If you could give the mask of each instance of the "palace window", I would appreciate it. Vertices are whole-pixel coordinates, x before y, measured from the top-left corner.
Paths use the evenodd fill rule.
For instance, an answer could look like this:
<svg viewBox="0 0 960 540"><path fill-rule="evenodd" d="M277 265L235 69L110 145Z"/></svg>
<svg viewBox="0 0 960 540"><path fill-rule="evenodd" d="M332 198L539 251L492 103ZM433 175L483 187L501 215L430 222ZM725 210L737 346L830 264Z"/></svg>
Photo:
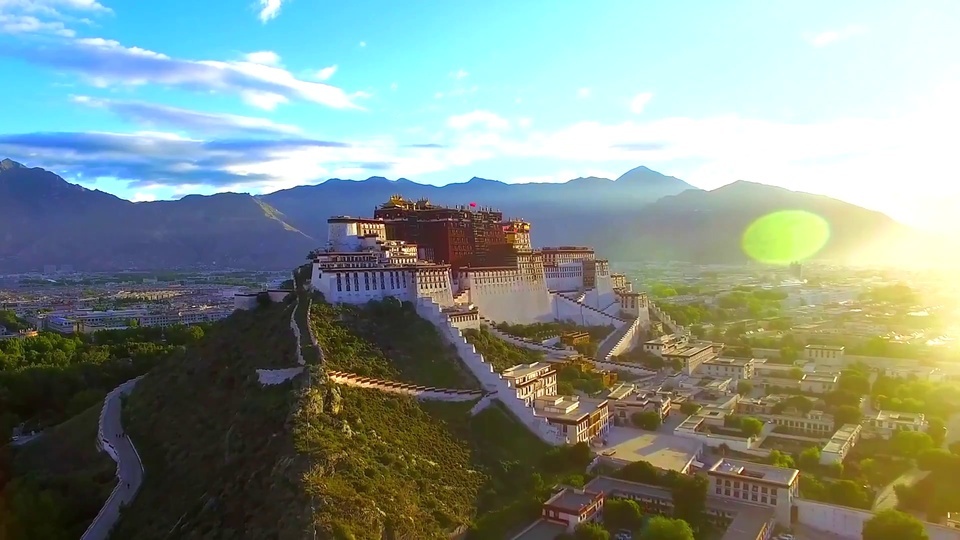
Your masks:
<svg viewBox="0 0 960 540"><path fill-rule="evenodd" d="M385 283L384 272L380 271L382 272L379 272L380 278L380 286L381 290L384 289L385 289Z"/></svg>
<svg viewBox="0 0 960 540"><path fill-rule="evenodd" d="M340 292L342 291L342 284L341 275L340 273L336 273L337 290Z"/></svg>
<svg viewBox="0 0 960 540"><path fill-rule="evenodd" d="M351 288L350 275L348 272L345 276L346 284L346 291L351 291Z"/></svg>
<svg viewBox="0 0 960 540"><path fill-rule="evenodd" d="M359 275L356 273L353 274L354 288L356 291L360 291L359 282Z"/></svg>
<svg viewBox="0 0 960 540"><path fill-rule="evenodd" d="M364 276L365 288L366 290L370 290L369 274L368 272L364 272Z"/></svg>

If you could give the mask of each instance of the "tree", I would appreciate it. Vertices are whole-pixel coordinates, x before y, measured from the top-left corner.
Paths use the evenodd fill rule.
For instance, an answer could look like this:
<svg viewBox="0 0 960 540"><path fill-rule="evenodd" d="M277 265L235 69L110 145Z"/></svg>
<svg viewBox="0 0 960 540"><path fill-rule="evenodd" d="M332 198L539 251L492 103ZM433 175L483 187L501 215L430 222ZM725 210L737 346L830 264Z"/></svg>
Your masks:
<svg viewBox="0 0 960 540"><path fill-rule="evenodd" d="M772 450L767 459L769 464L783 468L795 468L795 463L792 457L788 454L781 452L778 450Z"/></svg>
<svg viewBox="0 0 960 540"><path fill-rule="evenodd" d="M605 501L603 512L604 520L605 525L609 528L614 529L624 528L632 530L636 528L642 524L643 516L642 510L636 501L628 499L612 498Z"/></svg>
<svg viewBox="0 0 960 540"><path fill-rule="evenodd" d="M798 465L801 470L805 470L807 471L816 469L819 465L821 456L821 452L819 448L814 446L815 447L810 447L801 452L798 458Z"/></svg>
<svg viewBox="0 0 960 540"><path fill-rule="evenodd" d="M931 417L928 421L928 427L926 431L930 436L935 447L939 447L942 446L946 436L947 429L944 420L938 417Z"/></svg>
<svg viewBox="0 0 960 540"><path fill-rule="evenodd" d="M631 420L636 426L649 431L655 431L661 424L661 419L658 413L653 411L644 411L642 412L638 412L631 415Z"/></svg>
<svg viewBox="0 0 960 540"><path fill-rule="evenodd" d="M854 508L869 509L871 501L869 496L862 486L850 480L838 480L830 485L829 490L830 500L835 504Z"/></svg>
<svg viewBox="0 0 960 540"><path fill-rule="evenodd" d="M902 430L896 432L891 439L891 445L895 453L902 457L913 458L923 451L934 447L933 440L927 433L916 431L910 431Z"/></svg>
<svg viewBox="0 0 960 540"><path fill-rule="evenodd" d="M685 521L694 526L700 525L706 506L706 499L709 483L704 476L679 476L671 489L672 498L674 505L674 517Z"/></svg>
<svg viewBox="0 0 960 540"><path fill-rule="evenodd" d="M689 523L681 519L673 519L661 516L654 516L646 525L643 532L643 538L646 540L694 540L694 536L693 531Z"/></svg>
<svg viewBox="0 0 960 540"><path fill-rule="evenodd" d="M804 377L804 373L802 369L798 367L793 367L789 372L788 377L792 379L799 380Z"/></svg>
<svg viewBox="0 0 960 540"><path fill-rule="evenodd" d="M884 510L875 514L871 519L864 523L862 531L862 540L888 540L892 539L903 540L930 540L922 522L906 513L895 510Z"/></svg>
<svg viewBox="0 0 960 540"><path fill-rule="evenodd" d="M862 411L857 407L849 405L842 405L835 410L833 414L834 420L834 428L837 429L846 424L859 424L862 418Z"/></svg>
<svg viewBox="0 0 960 540"><path fill-rule="evenodd" d="M740 420L740 429L744 436L749 437L756 437L760 435L764 426L763 422L753 417L745 417Z"/></svg>
<svg viewBox="0 0 960 540"><path fill-rule="evenodd" d="M697 413L701 409L700 405L694 402L690 401L685 401L680 405L680 409L681 413L688 415L692 415Z"/></svg>
<svg viewBox="0 0 960 540"><path fill-rule="evenodd" d="M575 395L575 389L570 381L561 381L557 383L557 389L556 391L558 395L565 396Z"/></svg>
<svg viewBox="0 0 960 540"><path fill-rule="evenodd" d="M577 525L574 532L574 536L575 540L610 540L610 535L601 525L591 522L584 522Z"/></svg>
<svg viewBox="0 0 960 540"><path fill-rule="evenodd" d="M740 380L737 384L737 393L741 395L741 396L749 394L753 389L753 384L748 381L744 380Z"/></svg>

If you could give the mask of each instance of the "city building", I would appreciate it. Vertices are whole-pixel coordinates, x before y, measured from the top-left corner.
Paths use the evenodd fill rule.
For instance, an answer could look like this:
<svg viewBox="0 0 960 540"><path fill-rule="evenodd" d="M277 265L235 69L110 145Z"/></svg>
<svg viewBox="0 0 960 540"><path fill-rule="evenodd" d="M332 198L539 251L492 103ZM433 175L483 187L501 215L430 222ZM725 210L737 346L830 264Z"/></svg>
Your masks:
<svg viewBox="0 0 960 540"><path fill-rule="evenodd" d="M64 334L83 333L91 333L102 330L122 329L134 326L147 327L167 327L177 325L185 326L216 321L226 318L232 313L232 309L222 308L200 308L169 311L152 311L145 309L98 311L85 310L50 312L35 317L39 328Z"/></svg>
<svg viewBox="0 0 960 540"><path fill-rule="evenodd" d="M549 424L557 426L566 438L567 443L574 444L602 438L608 432L610 416L607 399L600 400L583 398L576 396L544 396L534 400L534 407L536 415L545 419Z"/></svg>
<svg viewBox="0 0 960 540"><path fill-rule="evenodd" d="M668 334L646 341L643 345L643 351L661 357L687 345L689 337L682 334Z"/></svg>
<svg viewBox="0 0 960 540"><path fill-rule="evenodd" d="M537 399L546 396L555 396L557 388L557 372L553 365L545 362L537 362L529 364L522 364L506 369L501 374L502 378L507 381L508 385L516 390L517 397L525 402L528 407Z"/></svg>
<svg viewBox="0 0 960 540"><path fill-rule="evenodd" d="M864 423L873 431L880 434L885 437L890 437L897 431L925 431L928 424L924 414L918 413L896 412L892 411L880 410L874 416L865 418Z"/></svg>
<svg viewBox="0 0 960 540"><path fill-rule="evenodd" d="M744 380L753 379L755 372L755 364L753 359L713 358L703 362L699 367L697 371L697 375L722 378L731 378L737 380Z"/></svg>
<svg viewBox="0 0 960 540"><path fill-rule="evenodd" d="M820 345L812 344L810 345L805 345L803 359L811 361L826 360L843 360L845 348L841 346Z"/></svg>
<svg viewBox="0 0 960 540"><path fill-rule="evenodd" d="M800 380L800 391L817 394L824 394L832 392L837 389L839 376L834 374L805 374Z"/></svg>
<svg viewBox="0 0 960 540"><path fill-rule="evenodd" d="M813 410L805 414L800 413L794 414L772 414L753 414L757 418L788 429L790 431L800 435L814 437L828 437L835 429L833 416L818 410ZM746 410L746 406L742 409L738 403L738 411L742 410Z"/></svg>
<svg viewBox="0 0 960 540"><path fill-rule="evenodd" d="M675 360L681 363L683 372L688 375L692 375L698 368L703 363L716 357L713 345L694 345L678 348L670 352L661 354L665 361L670 362Z"/></svg>
<svg viewBox="0 0 960 540"><path fill-rule="evenodd" d="M708 493L716 497L741 501L768 506L774 509L777 522L783 524L791 524L791 510L794 498L799 496L798 486L799 470L722 458L707 470L710 485Z"/></svg>
<svg viewBox="0 0 960 540"><path fill-rule="evenodd" d="M611 389L607 397L608 405L611 409L615 424L630 425L630 420L632 415L639 412L656 412L662 421L669 414L672 403L669 393L664 393L640 390L635 384L621 383Z"/></svg>
<svg viewBox="0 0 960 540"><path fill-rule="evenodd" d="M599 456L599 463L617 469L638 461L644 461L660 469L686 474L702 467L702 460L705 446L702 442L688 438L664 433L635 430L619 430L609 434L607 444L595 449Z"/></svg>
<svg viewBox="0 0 960 540"><path fill-rule="evenodd" d="M836 432L821 450L820 464L825 465L838 464L843 462L843 461L859 440L862 429L859 424L846 424L836 431Z"/></svg>

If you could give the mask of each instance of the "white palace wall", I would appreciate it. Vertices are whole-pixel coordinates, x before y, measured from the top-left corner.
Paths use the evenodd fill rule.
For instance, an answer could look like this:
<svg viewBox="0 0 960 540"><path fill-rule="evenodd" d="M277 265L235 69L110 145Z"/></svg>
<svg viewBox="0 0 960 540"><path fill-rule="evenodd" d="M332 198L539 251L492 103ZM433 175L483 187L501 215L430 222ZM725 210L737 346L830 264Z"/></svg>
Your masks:
<svg viewBox="0 0 960 540"><path fill-rule="evenodd" d="M585 302L579 303L559 293L552 293L552 307L551 320L564 321L568 320L583 326L597 326L612 325L618 328L628 323L623 320L592 307ZM489 316L484 313L484 317L496 320Z"/></svg>
<svg viewBox="0 0 960 540"><path fill-rule="evenodd" d="M533 408L527 407L523 400L517 397L516 390L494 370L464 337L460 330L450 325L438 304L424 300L416 303L417 314L434 324L443 338L454 346L464 364L478 380L488 392L495 392L496 398L522 423L533 433L546 443L553 445L565 445L565 438L555 426L551 426L545 419L536 415Z"/></svg>
<svg viewBox="0 0 960 540"><path fill-rule="evenodd" d="M484 392L475 390L436 388L376 379L345 372L329 371L327 373L330 380L341 385L377 390L383 392L411 396L421 400L460 402L478 400L484 396Z"/></svg>
<svg viewBox="0 0 960 540"><path fill-rule="evenodd" d="M806 526L822 531L831 532L843 538L852 540L861 538L863 524L875 515L869 511L834 505L797 498L793 501L797 509L797 522ZM924 526L931 540L960 540L960 530L954 529L941 525L925 522Z"/></svg>
<svg viewBox="0 0 960 540"><path fill-rule="evenodd" d="M513 270L505 270L497 273L491 272L472 276L468 279L461 279L461 286L469 287L469 302L477 306L484 317L492 321L528 324L536 322L547 322L553 320L551 297L543 281L533 281L522 279L518 272Z"/></svg>

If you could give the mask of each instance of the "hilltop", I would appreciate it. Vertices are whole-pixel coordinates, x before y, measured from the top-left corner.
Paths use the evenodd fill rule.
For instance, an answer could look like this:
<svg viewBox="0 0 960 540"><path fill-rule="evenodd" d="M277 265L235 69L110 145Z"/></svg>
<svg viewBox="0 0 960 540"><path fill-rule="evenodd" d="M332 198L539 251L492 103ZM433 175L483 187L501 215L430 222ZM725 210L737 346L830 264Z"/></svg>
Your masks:
<svg viewBox="0 0 960 540"><path fill-rule="evenodd" d="M124 407L124 426L140 450L146 472L144 484L133 505L123 511L116 537L145 539L222 537L242 532L245 538L305 538L364 539L399 538L440 539L457 530L469 530L469 538L498 539L538 514L540 502L565 470L582 472L586 462L570 451L551 450L500 408L491 406L471 417L472 402L420 402L410 397L333 384L315 357L307 356L307 374L274 386L261 386L256 369L296 366L296 342L289 325L294 305L290 302L238 313L214 326L199 345L187 349L186 358L161 365L142 380ZM326 358L339 370L369 370L375 377L468 389L477 384L463 372L432 326L419 318L411 306L382 303L342 310L317 299L310 313L310 323ZM387 320L394 321L375 337L368 329Z"/></svg>
<svg viewBox="0 0 960 540"><path fill-rule="evenodd" d="M562 183L509 184L482 178L441 186L423 185L407 179L389 180L378 176L359 181L335 179L258 196L228 192L210 196L189 195L179 200L135 203L70 183L51 172L6 160L0 170L0 272L36 271L46 264L68 264L79 270L149 269L193 266L280 269L298 264L306 252L326 242L326 220L333 215L371 216L377 206L398 193L412 199L426 198L439 205L465 205L472 202L501 210L506 218L523 218L533 223L534 245L594 245L601 256L622 261L680 260L701 263L738 263L750 260L739 245L745 228L754 220L778 209L803 209L828 220L832 238L816 258L869 262L863 255L875 246L889 247L891 237L904 244L916 243L918 235L886 216L836 199L747 182L737 182L712 191L701 191L679 179L639 166L614 180L594 177L578 178Z"/></svg>

